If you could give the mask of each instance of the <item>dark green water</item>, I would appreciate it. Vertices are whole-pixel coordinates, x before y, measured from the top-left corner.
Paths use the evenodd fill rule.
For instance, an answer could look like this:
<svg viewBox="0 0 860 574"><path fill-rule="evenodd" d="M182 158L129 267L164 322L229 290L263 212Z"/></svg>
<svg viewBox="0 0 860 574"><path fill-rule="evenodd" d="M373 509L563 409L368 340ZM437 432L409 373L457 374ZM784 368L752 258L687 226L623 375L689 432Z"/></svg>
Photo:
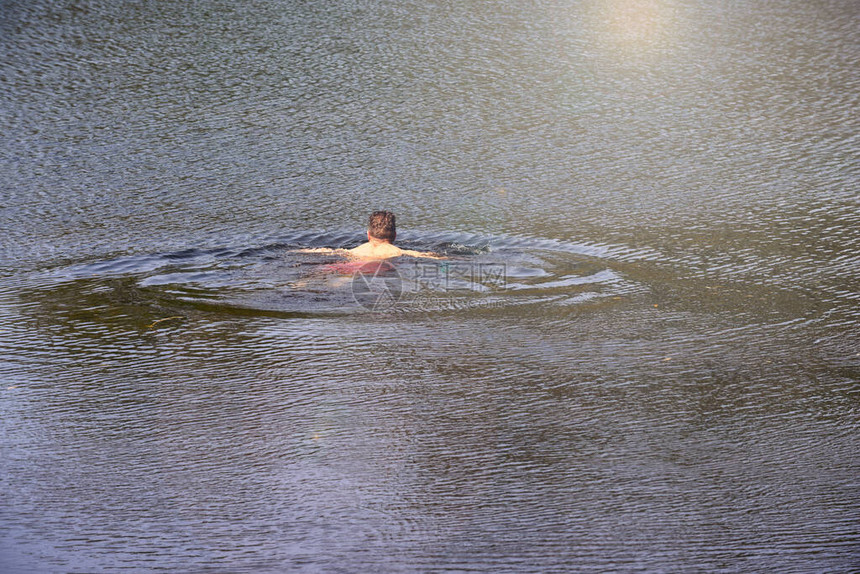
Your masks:
<svg viewBox="0 0 860 574"><path fill-rule="evenodd" d="M0 2L0 569L4 572L845 572L860 569L860 194L860 14L854 1L800 2L591 1L587 2L108 2ZM403 246L445 253L447 261L402 260L372 279L370 291L336 257L295 252L296 248L354 246L374 208L396 211Z"/></svg>

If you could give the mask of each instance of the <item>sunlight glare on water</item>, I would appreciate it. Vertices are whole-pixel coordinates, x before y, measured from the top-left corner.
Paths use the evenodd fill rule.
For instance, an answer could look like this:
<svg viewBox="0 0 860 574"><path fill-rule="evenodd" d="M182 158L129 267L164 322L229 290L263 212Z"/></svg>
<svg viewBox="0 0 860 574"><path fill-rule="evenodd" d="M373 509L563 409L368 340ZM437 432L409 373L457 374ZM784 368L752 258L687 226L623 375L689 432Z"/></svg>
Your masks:
<svg viewBox="0 0 860 574"><path fill-rule="evenodd" d="M845 572L857 570L860 397L860 242L859 14L855 1L707 3L696 0L479 2L413 1L134 3L33 1L0 5L0 426L0 572L604 572L608 571ZM368 213L379 208L396 212L400 247L440 254L444 259L402 258L368 267L330 250L356 247L365 239Z"/></svg>
<svg viewBox="0 0 860 574"><path fill-rule="evenodd" d="M593 3L590 16L593 21L589 26L601 51L609 51L614 58L620 59L633 56L640 58L656 57L659 52L671 48L673 39L682 32L679 28L680 24L675 12L680 9L674 2L662 0L613 0L608 2Z"/></svg>

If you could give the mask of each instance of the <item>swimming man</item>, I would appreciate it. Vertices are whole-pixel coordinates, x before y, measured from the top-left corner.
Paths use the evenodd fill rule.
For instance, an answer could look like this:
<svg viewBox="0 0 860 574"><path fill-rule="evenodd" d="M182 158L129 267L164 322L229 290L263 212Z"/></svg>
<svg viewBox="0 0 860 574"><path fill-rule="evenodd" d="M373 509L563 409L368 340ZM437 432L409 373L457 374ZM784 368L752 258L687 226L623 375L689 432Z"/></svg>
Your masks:
<svg viewBox="0 0 860 574"><path fill-rule="evenodd" d="M304 252L337 253L345 255L355 259L366 260L378 260L404 256L438 259L445 258L432 252L424 252L402 249L394 245L396 234L396 226L395 215L388 211L375 211L370 215L367 233L368 242L352 249L330 249L326 248L306 249L300 250Z"/></svg>

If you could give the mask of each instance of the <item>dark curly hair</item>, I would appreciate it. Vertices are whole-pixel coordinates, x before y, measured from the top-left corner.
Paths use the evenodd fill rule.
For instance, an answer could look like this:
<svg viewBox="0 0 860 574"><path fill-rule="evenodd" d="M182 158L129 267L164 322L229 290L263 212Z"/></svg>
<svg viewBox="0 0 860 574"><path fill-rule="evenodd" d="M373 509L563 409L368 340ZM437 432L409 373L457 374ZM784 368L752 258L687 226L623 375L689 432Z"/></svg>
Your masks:
<svg viewBox="0 0 860 574"><path fill-rule="evenodd" d="M369 222L368 231L371 237L393 243L396 236L396 230L395 215L388 211L375 211L370 215Z"/></svg>

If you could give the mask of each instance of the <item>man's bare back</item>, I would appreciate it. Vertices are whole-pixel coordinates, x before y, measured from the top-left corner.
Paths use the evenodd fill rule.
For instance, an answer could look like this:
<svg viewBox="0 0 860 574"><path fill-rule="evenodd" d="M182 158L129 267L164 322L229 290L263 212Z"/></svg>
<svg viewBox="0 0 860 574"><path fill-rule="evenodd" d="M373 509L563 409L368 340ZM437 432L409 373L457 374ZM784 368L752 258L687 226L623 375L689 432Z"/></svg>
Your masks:
<svg viewBox="0 0 860 574"><path fill-rule="evenodd" d="M443 257L431 252L422 252L402 249L390 243L369 238L369 241L355 248L346 251L350 257L361 259L385 259L402 256L407 256L437 259L442 259Z"/></svg>
<svg viewBox="0 0 860 574"><path fill-rule="evenodd" d="M295 250L304 253L316 253L335 254L340 255L354 259L365 260L376 260L392 258L402 256L406 256L435 259L445 259L445 257L432 252L423 252L412 250L402 249L390 243L385 243L381 245L373 245L370 241L352 249L310 248Z"/></svg>

